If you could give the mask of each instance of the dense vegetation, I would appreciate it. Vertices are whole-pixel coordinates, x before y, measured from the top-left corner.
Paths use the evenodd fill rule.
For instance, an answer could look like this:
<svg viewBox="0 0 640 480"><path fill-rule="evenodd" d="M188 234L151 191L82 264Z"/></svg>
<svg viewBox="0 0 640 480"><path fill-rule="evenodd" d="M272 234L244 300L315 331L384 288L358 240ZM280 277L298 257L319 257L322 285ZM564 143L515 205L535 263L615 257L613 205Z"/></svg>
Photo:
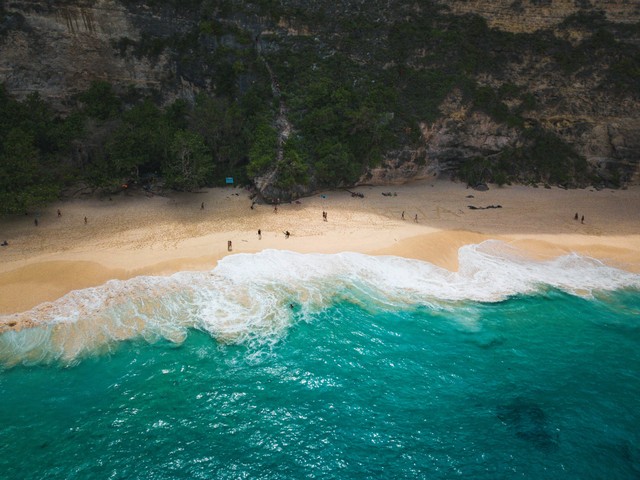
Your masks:
<svg viewBox="0 0 640 480"><path fill-rule="evenodd" d="M55 116L50 107L35 93L30 95L20 103L7 95L4 87L0 87L0 202L2 213L19 212L33 206L47 202L59 194L61 185L67 182L73 174L68 168L60 168L60 159L67 157L70 153L73 139L81 134L82 125L77 116L70 116L63 120Z"/></svg>
<svg viewBox="0 0 640 480"><path fill-rule="evenodd" d="M189 190L222 183L229 175L241 183L249 183L257 176L276 170L276 187L287 190L301 184L313 187L348 185L356 181L367 167L378 164L390 150L421 145L419 122L432 123L442 116L440 105L454 91L461 93L465 104L518 132L520 141L497 154L468 159L453 174L471 183L518 181L581 185L594 180L585 161L563 139L536 122L531 114L545 105L525 85L511 83L508 72L512 65L537 65L542 58L554 69L571 78L585 78L600 71L598 90L613 95L621 92L640 91L640 50L632 44L639 34L637 26L612 25L599 12L571 16L558 28L587 31L583 41L571 43L556 33L514 34L491 29L480 16L455 16L429 2L421 2L419 12L413 11L414 3L397 0L386 10L374 1L367 7L356 7L340 16L323 3L260 0L237 2L226 0L187 1L156 0L144 2L149 7L187 19L172 31L143 30L138 40L123 37L111 44L118 55L134 60L169 55L175 63L175 76L194 85L201 93L185 100L168 97L162 85L156 91L142 91L131 86L98 81L76 97L70 109L60 116L36 93L18 101L0 87L0 213L21 212L59 196L73 184L112 191L125 182L161 182L170 189ZM315 34L279 35L276 24L281 18L300 30L313 26ZM257 34L253 24L259 21L271 33ZM282 115L294 128L283 136ZM129 9L141 8L139 2L123 0Z"/></svg>

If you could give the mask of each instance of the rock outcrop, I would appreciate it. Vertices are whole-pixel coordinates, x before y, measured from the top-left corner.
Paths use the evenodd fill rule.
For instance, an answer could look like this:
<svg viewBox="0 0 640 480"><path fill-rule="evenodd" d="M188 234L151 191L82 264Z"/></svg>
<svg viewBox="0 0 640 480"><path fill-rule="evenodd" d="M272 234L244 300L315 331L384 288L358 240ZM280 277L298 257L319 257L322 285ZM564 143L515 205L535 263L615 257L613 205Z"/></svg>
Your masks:
<svg viewBox="0 0 640 480"><path fill-rule="evenodd" d="M553 28L564 21L569 16L583 11L598 10L603 11L609 21L619 23L627 23L631 24L637 22L640 15L640 4L633 0L439 0L439 3L448 8L455 14L476 14L485 18L490 26L510 32L534 32L538 30Z"/></svg>
<svg viewBox="0 0 640 480"><path fill-rule="evenodd" d="M141 32L138 23L140 16L133 15L119 2L112 0L100 0L96 2L80 2L72 4L55 5L51 2L22 1L12 2L5 7L7 11L4 22L19 24L19 28L6 29L0 40L0 78L10 92L23 96L35 91L64 109L74 95L81 91L86 90L93 80L105 80L112 83L148 89L157 88L174 75L175 69L166 55L160 55L156 58L131 58L119 55L114 45L117 40L125 37L139 39Z"/></svg>

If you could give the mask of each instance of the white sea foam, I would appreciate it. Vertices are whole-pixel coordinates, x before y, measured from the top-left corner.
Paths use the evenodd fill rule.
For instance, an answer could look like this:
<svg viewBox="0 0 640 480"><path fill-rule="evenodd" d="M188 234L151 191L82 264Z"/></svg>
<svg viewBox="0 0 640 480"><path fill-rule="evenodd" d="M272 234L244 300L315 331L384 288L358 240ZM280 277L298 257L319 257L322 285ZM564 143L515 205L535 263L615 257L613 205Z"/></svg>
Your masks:
<svg viewBox="0 0 640 480"><path fill-rule="evenodd" d="M369 308L411 308L418 305L439 308L461 301L495 302L517 294L527 294L549 286L574 294L589 295L595 291L614 290L627 287L640 289L640 275L609 267L594 259L570 255L546 262L533 262L503 242L490 241L463 247L459 250L459 272L450 272L429 263L390 256L370 256L354 253L326 254L303 254L269 249L257 254L239 254L225 257L211 272L181 272L168 277L138 277L126 281L112 280L101 286L72 292L54 302L43 304L27 312L0 318L2 323L34 320L45 326L0 335L0 360L3 364L47 362L53 360L72 362L89 352L109 350L116 342L140 336L151 342L164 339L178 343L183 341L189 328L197 328L209 333L220 342L265 344L277 341L291 323L338 301L347 300Z"/></svg>

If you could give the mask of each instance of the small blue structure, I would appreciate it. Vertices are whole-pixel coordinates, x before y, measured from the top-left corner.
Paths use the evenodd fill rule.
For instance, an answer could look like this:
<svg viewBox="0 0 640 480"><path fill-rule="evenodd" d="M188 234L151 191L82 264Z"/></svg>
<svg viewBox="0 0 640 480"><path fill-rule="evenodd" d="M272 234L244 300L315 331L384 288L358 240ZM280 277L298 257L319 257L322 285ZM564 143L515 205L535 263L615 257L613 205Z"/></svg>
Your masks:
<svg viewBox="0 0 640 480"><path fill-rule="evenodd" d="M234 182L234 181L233 177L226 177L226 184L233 184Z"/></svg>

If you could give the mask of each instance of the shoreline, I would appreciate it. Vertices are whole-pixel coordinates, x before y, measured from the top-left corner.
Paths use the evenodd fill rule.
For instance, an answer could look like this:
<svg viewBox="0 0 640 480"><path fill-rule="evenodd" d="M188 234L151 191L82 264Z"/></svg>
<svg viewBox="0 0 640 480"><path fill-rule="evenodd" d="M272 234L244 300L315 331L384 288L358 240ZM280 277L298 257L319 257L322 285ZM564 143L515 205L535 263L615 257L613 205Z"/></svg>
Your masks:
<svg viewBox="0 0 640 480"><path fill-rule="evenodd" d="M614 267L640 274L640 185L623 190L565 190L518 186L492 187L482 193L447 180L421 180L398 186L363 186L351 189L364 195L362 199L342 190L320 193L293 203L279 205L277 213L271 205L252 205L248 191L238 188L212 188L200 193L149 196L141 192L126 192L106 199L90 198L59 202L39 211L37 227L33 215L0 219L1 241L6 239L10 244L0 248L0 316L24 312L42 303L54 300L73 290L98 286L111 279L127 279L142 275L166 275L185 270L210 270L225 255L239 253L255 253L265 249L280 249L303 253L335 253L350 251L373 255L393 255L430 262L452 271L458 270L458 248L491 239L500 240L521 250L535 260L546 260L572 253L595 258ZM585 216L585 223L574 220L574 213ZM232 241L233 251L227 251L227 241ZM284 231L291 231L291 237L285 238ZM328 213L327 221L323 221L323 211Z"/></svg>

